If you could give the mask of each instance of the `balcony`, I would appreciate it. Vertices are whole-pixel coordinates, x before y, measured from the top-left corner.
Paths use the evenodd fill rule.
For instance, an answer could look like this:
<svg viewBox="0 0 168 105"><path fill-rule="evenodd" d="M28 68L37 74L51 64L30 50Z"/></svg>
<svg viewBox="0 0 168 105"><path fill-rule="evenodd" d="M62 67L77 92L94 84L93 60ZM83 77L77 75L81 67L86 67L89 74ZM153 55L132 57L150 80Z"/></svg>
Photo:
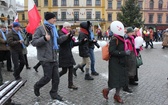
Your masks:
<svg viewBox="0 0 168 105"><path fill-rule="evenodd" d="M80 21L101 21L102 22L106 20L104 19L95 19L97 18L92 19L80 18L81 19L75 18L77 19L71 18L67 18L69 19L57 19L57 21L75 21L73 22Z"/></svg>

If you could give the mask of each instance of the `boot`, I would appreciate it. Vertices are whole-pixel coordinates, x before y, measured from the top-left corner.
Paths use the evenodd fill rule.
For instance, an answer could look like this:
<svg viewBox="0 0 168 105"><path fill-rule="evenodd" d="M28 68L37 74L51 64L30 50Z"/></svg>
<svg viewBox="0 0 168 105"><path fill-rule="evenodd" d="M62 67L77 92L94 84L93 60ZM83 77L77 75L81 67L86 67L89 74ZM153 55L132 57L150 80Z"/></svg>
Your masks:
<svg viewBox="0 0 168 105"><path fill-rule="evenodd" d="M123 91L130 93L132 93L132 90L127 86L129 85L123 87Z"/></svg>
<svg viewBox="0 0 168 105"><path fill-rule="evenodd" d="M73 86L73 82L69 82L68 85L69 90L70 89L77 90L79 88L77 87L74 85Z"/></svg>
<svg viewBox="0 0 168 105"><path fill-rule="evenodd" d="M82 72L84 72L84 68L85 64L79 67Z"/></svg>
<svg viewBox="0 0 168 105"><path fill-rule="evenodd" d="M95 79L91 77L90 74L85 74L85 80L93 80Z"/></svg>
<svg viewBox="0 0 168 105"><path fill-rule="evenodd" d="M73 72L74 76L77 76L76 72L78 68L82 67L78 64L78 65L73 68Z"/></svg>
<svg viewBox="0 0 168 105"><path fill-rule="evenodd" d="M137 86L139 84L135 82L134 78L130 78L129 80L129 84L132 85Z"/></svg>
<svg viewBox="0 0 168 105"><path fill-rule="evenodd" d="M108 99L109 89L108 88L104 88L102 91L103 97L106 99Z"/></svg>

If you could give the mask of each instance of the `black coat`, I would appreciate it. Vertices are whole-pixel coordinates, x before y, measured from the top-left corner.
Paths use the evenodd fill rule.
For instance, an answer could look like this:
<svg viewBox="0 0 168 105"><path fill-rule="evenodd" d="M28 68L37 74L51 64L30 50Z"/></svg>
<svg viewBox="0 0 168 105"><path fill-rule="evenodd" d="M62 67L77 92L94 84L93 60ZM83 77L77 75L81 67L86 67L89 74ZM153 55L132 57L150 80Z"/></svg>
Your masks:
<svg viewBox="0 0 168 105"><path fill-rule="evenodd" d="M124 42L122 42L122 41L113 37L110 41L109 52L111 56L110 58L108 68L109 66L109 71L108 86L111 88L119 88L125 86L128 82L127 64L126 62L127 60L127 56L124 50ZM117 45L117 40L118 40L118 44Z"/></svg>
<svg viewBox="0 0 168 105"><path fill-rule="evenodd" d="M60 43L59 52L59 67L68 67L72 66L76 64L74 58L73 57L72 50L71 52L72 47L77 45L81 43L76 43L71 39L73 38L68 37L70 38L66 38L68 39L64 41L65 42ZM59 36L62 37L65 35L62 31L59 31Z"/></svg>
<svg viewBox="0 0 168 105"><path fill-rule="evenodd" d="M89 57L90 56L89 51L90 38L90 34L88 32L88 34L81 32L79 32L79 38L78 36L79 41L81 41L85 39L86 37L87 41L83 44L79 45L79 56L82 57Z"/></svg>

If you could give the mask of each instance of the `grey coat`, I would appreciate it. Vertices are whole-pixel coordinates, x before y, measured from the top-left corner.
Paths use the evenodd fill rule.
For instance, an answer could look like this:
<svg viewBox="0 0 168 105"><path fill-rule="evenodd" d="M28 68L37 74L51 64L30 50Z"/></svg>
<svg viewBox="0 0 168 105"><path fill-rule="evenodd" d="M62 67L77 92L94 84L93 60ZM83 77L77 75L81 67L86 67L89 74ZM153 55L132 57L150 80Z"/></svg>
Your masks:
<svg viewBox="0 0 168 105"><path fill-rule="evenodd" d="M109 71L108 84L109 88L120 88L126 85L127 85L128 81L127 65L126 60L127 62L127 57L125 52L124 49L124 42L123 42L118 39L118 43L117 45L117 40L116 38L112 38L110 42L109 48L110 58L108 67Z"/></svg>
<svg viewBox="0 0 168 105"><path fill-rule="evenodd" d="M40 61L50 62L54 62L57 61L57 50L53 49L53 34L52 29L48 26L46 25L47 32L51 37L51 38L48 42L45 38L46 33L43 27L43 26L38 27L35 32L33 36L32 43L33 46L36 46L37 52L37 59ZM67 39L69 37L65 36L57 39L58 43L63 41Z"/></svg>

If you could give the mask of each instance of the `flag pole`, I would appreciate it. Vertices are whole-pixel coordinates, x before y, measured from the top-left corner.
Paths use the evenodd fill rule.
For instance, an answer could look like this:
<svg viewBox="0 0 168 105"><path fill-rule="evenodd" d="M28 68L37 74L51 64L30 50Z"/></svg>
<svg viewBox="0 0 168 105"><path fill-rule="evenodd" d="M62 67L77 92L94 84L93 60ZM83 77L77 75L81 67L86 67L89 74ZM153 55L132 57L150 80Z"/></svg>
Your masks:
<svg viewBox="0 0 168 105"><path fill-rule="evenodd" d="M43 27L46 34L48 35L46 28L44 25L43 20L41 20L41 23Z"/></svg>

